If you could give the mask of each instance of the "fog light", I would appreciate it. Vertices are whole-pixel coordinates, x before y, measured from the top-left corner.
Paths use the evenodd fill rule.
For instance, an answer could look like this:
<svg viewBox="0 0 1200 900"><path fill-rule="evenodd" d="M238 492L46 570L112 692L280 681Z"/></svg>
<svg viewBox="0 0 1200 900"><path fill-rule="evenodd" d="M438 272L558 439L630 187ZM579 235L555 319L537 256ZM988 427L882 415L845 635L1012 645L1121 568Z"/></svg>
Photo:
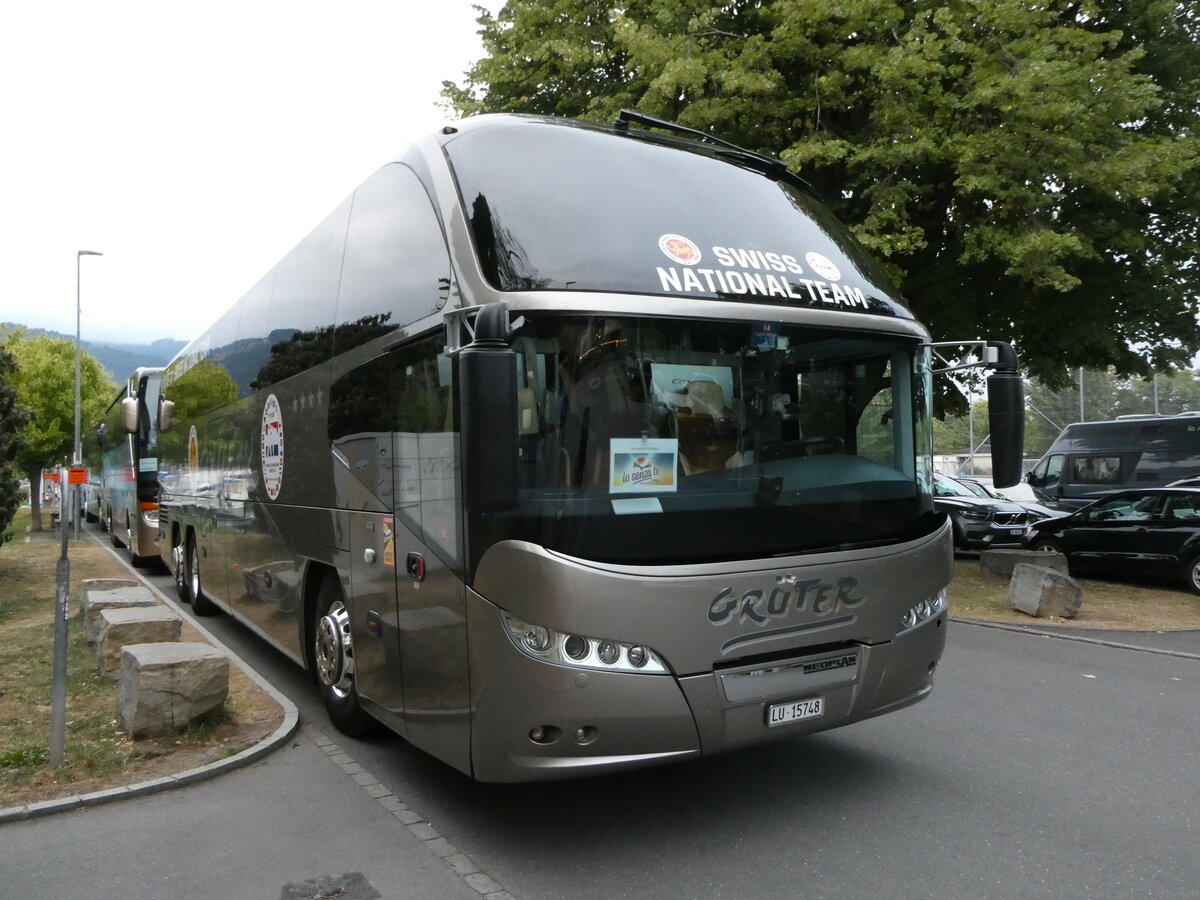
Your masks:
<svg viewBox="0 0 1200 900"><path fill-rule="evenodd" d="M612 665L619 660L620 654L620 650L617 644L611 640L604 640L599 643L597 654L600 661L606 665Z"/></svg>
<svg viewBox="0 0 1200 900"><path fill-rule="evenodd" d="M569 658L576 660L580 660L587 656L588 650L588 642L583 638L577 635L568 635L565 640L564 645L564 651Z"/></svg>
<svg viewBox="0 0 1200 900"><path fill-rule="evenodd" d="M547 651L551 645L551 638L549 630L543 626L530 626L529 630L524 634L523 638L525 645L531 650L535 652L540 653Z"/></svg>

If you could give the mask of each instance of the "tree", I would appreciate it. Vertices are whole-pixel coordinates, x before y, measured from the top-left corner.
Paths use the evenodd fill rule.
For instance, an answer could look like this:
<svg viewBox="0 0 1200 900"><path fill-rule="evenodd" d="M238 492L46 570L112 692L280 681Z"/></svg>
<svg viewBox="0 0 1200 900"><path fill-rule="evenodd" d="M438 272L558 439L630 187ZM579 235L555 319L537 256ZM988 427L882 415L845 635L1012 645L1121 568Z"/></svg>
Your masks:
<svg viewBox="0 0 1200 900"><path fill-rule="evenodd" d="M20 506L19 483L12 470L24 445L21 434L29 420L29 410L17 401L17 391L11 382L17 371L17 362L4 346L0 345L0 546L11 538L11 533L7 530Z"/></svg>
<svg viewBox="0 0 1200 900"><path fill-rule="evenodd" d="M23 330L0 329L0 341L18 362L19 370L12 379L18 401L29 409L32 416L20 433L25 445L17 455L17 463L31 484L32 530L42 531L40 496L37 486L42 469L64 464L72 454L74 443L74 374L75 346L70 340L45 336L28 337ZM81 428L85 428L99 420L115 389L100 363L88 353L81 352Z"/></svg>
<svg viewBox="0 0 1200 900"><path fill-rule="evenodd" d="M861 241L889 266L907 301L936 339L1009 339L1016 343L1028 372L1059 388L1081 364L1127 375L1186 363L1200 348L1196 309L1200 290L1196 210L1200 207L1200 22L1193 6L1169 0L962 0L841 0L736 0L704 9L680 0L633 0L609 15L607 2L510 0L495 17L482 11L478 20L488 56L471 67L462 86L446 83L443 94L459 113L509 111L610 119L624 105L779 155L814 184Z"/></svg>

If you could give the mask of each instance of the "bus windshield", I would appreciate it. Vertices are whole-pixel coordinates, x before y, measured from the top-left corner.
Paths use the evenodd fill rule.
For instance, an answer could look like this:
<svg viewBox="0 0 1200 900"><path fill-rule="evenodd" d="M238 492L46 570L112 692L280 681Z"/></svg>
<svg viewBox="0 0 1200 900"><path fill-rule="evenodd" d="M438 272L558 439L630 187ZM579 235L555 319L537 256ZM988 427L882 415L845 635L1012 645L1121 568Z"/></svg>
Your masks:
<svg viewBox="0 0 1200 900"><path fill-rule="evenodd" d="M932 469L928 355L912 338L772 323L595 316L528 315L517 339L521 486L519 507L510 513L477 517L474 545L478 551L497 540L523 539L572 556L613 563L664 564L757 558L896 542L931 532L938 522L931 501Z"/></svg>
<svg viewBox="0 0 1200 900"><path fill-rule="evenodd" d="M786 181L776 181L720 158L583 127L556 127L533 123L491 125L453 138L446 147L470 223L480 267L489 284L501 291L590 291L677 296L912 317L894 298L887 278L821 204Z"/></svg>
<svg viewBox="0 0 1200 900"><path fill-rule="evenodd" d="M156 372L145 377L139 400L139 431L137 437L141 458L157 458L157 416L162 376Z"/></svg>

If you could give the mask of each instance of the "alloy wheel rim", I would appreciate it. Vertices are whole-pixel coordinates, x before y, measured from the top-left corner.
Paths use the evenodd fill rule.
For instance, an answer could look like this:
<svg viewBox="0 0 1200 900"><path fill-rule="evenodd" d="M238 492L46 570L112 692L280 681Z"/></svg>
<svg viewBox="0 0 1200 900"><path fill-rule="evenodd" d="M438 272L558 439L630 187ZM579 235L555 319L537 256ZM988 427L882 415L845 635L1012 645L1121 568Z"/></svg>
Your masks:
<svg viewBox="0 0 1200 900"><path fill-rule="evenodd" d="M315 645L315 652L317 673L323 685L331 690L336 697L343 699L350 694L354 674L354 658L349 623L349 615L345 606L340 600L334 602L318 623Z"/></svg>

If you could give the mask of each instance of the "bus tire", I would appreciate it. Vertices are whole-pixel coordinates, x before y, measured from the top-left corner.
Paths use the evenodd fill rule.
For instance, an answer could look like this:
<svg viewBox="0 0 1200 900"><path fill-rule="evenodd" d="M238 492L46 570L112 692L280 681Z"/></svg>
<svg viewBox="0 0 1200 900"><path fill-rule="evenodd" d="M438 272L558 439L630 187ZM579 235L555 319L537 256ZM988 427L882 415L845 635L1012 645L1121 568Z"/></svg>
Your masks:
<svg viewBox="0 0 1200 900"><path fill-rule="evenodd" d="M216 614L219 610L215 604L204 595L202 583L198 548L194 533L189 533L187 542L186 565L187 590L194 613L198 616L206 616Z"/></svg>
<svg viewBox="0 0 1200 900"><path fill-rule="evenodd" d="M110 542L113 547L119 547L123 546L115 531L112 518L112 509L107 507L105 520L106 524L105 530L109 532Z"/></svg>
<svg viewBox="0 0 1200 900"><path fill-rule="evenodd" d="M313 631L313 659L318 688L330 719L338 731L351 736L359 736L373 731L374 721L361 705L357 691L354 652L348 610L338 581L332 573L326 573L320 582L316 602L316 615Z"/></svg>
<svg viewBox="0 0 1200 900"><path fill-rule="evenodd" d="M175 587L178 598L183 602L190 603L191 597L188 586L185 561L185 549L177 531L172 537L171 558L171 568L175 583Z"/></svg>
<svg viewBox="0 0 1200 900"><path fill-rule="evenodd" d="M1185 563L1185 582L1188 589L1194 593L1200 594L1200 554L1197 554Z"/></svg>

